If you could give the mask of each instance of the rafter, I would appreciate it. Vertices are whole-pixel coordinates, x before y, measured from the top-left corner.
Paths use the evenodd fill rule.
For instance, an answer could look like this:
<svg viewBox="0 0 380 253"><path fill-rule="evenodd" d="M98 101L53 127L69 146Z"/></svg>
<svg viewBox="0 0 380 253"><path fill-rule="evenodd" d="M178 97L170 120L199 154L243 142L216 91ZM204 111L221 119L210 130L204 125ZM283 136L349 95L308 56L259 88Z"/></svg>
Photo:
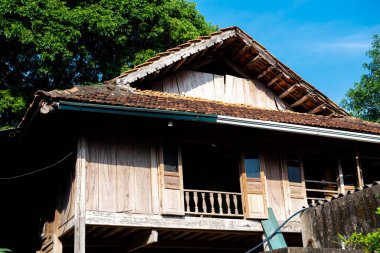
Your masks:
<svg viewBox="0 0 380 253"><path fill-rule="evenodd" d="M308 112L308 113L313 114L315 114L328 108L327 107L325 104L320 104L322 105L319 105L309 111Z"/></svg>
<svg viewBox="0 0 380 253"><path fill-rule="evenodd" d="M272 86L272 85L283 77L283 74L282 73L276 76L265 86L270 87Z"/></svg>
<svg viewBox="0 0 380 253"><path fill-rule="evenodd" d="M242 57L240 56L248 50L248 49L252 48L252 45L246 45L241 49L236 53L236 54L231 60L231 61L235 61L236 60L240 57Z"/></svg>
<svg viewBox="0 0 380 253"><path fill-rule="evenodd" d="M298 100L296 101L292 104L289 106L292 108L296 107L300 105L306 101L311 97L311 94L309 93L305 95Z"/></svg>
<svg viewBox="0 0 380 253"><path fill-rule="evenodd" d="M269 66L266 70L256 77L258 79L260 79L266 75L275 68L273 67L275 66L270 65L272 66Z"/></svg>
<svg viewBox="0 0 380 253"><path fill-rule="evenodd" d="M260 55L261 54L259 54L255 56L250 62L246 64L246 68L248 68L252 65L258 60L262 58Z"/></svg>
<svg viewBox="0 0 380 253"><path fill-rule="evenodd" d="M301 87L301 85L299 84L295 84L289 87L289 88L279 95L279 98L284 98L286 97L294 91Z"/></svg>

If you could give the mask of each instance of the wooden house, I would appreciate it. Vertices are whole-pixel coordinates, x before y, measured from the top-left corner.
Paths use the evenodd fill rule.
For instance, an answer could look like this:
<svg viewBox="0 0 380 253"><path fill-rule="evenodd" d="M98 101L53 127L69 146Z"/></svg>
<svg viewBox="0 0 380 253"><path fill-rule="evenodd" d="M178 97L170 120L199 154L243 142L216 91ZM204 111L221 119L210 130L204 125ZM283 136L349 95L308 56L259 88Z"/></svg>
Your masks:
<svg viewBox="0 0 380 253"><path fill-rule="evenodd" d="M18 129L1 134L23 140L26 146L21 153L29 153L29 161L39 161L38 165L54 164L44 174L22 184L38 188L39 192L28 203L39 199L34 217L40 226L33 225L41 239L39 252L194 252L244 252L262 241L263 233L261 221L268 218L268 208L272 209L280 224L305 205L353 190L379 178L380 125L353 118L336 104L278 60L256 41L237 27L231 27L191 41L161 53L102 85L75 87L69 90L38 91ZM300 218L296 218L282 229L288 245L302 246ZM8 156L13 162L25 163L26 158L20 161L13 155ZM8 141L5 149L13 150Z"/></svg>

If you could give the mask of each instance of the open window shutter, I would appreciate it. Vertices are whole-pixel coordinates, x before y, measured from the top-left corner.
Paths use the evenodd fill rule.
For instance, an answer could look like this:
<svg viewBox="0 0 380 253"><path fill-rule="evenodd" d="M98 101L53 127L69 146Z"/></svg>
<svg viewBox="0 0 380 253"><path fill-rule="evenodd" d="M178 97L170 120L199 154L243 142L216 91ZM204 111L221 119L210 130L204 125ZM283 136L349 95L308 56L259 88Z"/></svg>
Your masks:
<svg viewBox="0 0 380 253"><path fill-rule="evenodd" d="M241 160L241 177L240 177L243 195L243 199L245 214L246 218L258 219L267 218L267 210L265 182L264 168L263 164L260 160L258 152L248 152L243 153Z"/></svg>
<svg viewBox="0 0 380 253"><path fill-rule="evenodd" d="M303 166L302 161L300 156L296 155L289 155L284 158L283 164L283 177L287 185L287 192L288 192L287 196L288 198L287 205L288 217L294 213L302 208L302 207L307 205L306 190L304 178Z"/></svg>
<svg viewBox="0 0 380 253"><path fill-rule="evenodd" d="M181 154L179 145L172 143L162 143L160 150L160 169L161 199L161 214L184 215L183 185L182 162L181 158Z"/></svg>

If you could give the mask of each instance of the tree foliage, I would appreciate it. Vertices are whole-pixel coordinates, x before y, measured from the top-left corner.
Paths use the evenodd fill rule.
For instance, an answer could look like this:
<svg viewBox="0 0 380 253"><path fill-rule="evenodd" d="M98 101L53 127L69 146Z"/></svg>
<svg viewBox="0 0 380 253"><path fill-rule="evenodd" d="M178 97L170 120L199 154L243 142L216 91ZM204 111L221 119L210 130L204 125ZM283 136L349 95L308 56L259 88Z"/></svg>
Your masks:
<svg viewBox="0 0 380 253"><path fill-rule="evenodd" d="M217 29L205 21L204 17L195 9L195 4L184 0L154 0L148 1L132 0L0 0L0 125L15 123L34 92L39 89L60 89L82 84L95 83L110 79L120 74L120 72L140 63L157 53L171 47L198 36L207 34Z"/></svg>
<svg viewBox="0 0 380 253"><path fill-rule="evenodd" d="M366 63L362 66L369 72L361 76L360 82L354 84L354 88L351 88L346 94L346 98L342 101L341 105L350 112L353 116L361 118L367 120L376 122L380 122L380 39L379 35L375 35L372 44L372 49L367 52L367 56L371 59L371 63Z"/></svg>

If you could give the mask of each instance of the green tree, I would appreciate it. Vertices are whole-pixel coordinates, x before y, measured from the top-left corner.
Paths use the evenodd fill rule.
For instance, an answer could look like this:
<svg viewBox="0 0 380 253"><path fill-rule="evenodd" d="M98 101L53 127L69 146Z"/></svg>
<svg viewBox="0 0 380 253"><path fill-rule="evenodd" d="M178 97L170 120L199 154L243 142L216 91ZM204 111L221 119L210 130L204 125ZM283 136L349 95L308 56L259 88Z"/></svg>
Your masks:
<svg viewBox="0 0 380 253"><path fill-rule="evenodd" d="M140 63L159 52L190 39L215 31L218 28L206 22L204 18L196 9L194 3L183 0L153 0L149 1L133 0L0 0L0 126L13 125L19 120L19 116L24 112L25 104L29 103L34 92L39 89L61 89L73 86L101 82L117 76L120 72Z"/></svg>
<svg viewBox="0 0 380 253"><path fill-rule="evenodd" d="M354 84L354 88L351 88L347 93L341 104L343 108L347 109L353 116L361 118L367 120L376 122L380 122L380 39L379 35L373 36L372 49L367 52L367 56L371 59L371 62L363 64L364 69L365 69L369 72L361 76L360 82Z"/></svg>

